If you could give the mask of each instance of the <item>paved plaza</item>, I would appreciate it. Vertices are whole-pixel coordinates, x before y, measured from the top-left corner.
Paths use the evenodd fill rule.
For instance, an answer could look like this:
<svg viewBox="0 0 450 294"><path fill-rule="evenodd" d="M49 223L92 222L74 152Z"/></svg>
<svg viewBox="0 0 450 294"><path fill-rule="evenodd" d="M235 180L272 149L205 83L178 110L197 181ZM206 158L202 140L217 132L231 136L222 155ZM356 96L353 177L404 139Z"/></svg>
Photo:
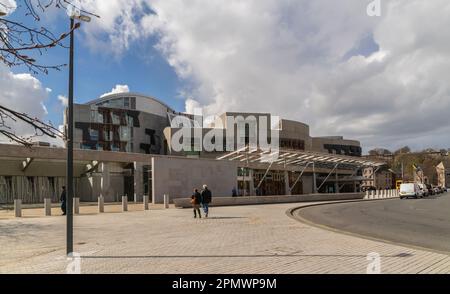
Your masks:
<svg viewBox="0 0 450 294"><path fill-rule="evenodd" d="M381 273L450 273L450 256L443 254L394 245L347 235L308 225L290 217L286 213L289 209L307 204L294 204L285 204L212 208L209 219L194 219L190 209L154 209L146 211L113 212L97 214L93 211L74 216L74 227L75 251L81 254L81 273L183 273L244 273L248 274L319 273L366 273L369 262L367 254L374 252L381 256ZM46 217L27 217L19 219L0 219L0 273L65 273L69 263L65 256L65 218L60 216Z"/></svg>

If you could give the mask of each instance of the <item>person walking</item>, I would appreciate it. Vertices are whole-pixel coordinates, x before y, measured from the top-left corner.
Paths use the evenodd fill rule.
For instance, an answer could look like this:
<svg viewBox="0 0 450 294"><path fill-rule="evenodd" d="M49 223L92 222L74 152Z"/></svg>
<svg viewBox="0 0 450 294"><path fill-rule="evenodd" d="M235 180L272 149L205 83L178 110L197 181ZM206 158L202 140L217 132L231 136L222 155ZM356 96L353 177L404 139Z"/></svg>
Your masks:
<svg viewBox="0 0 450 294"><path fill-rule="evenodd" d="M232 192L232 197L236 197L237 196L237 192L236 187L233 187Z"/></svg>
<svg viewBox="0 0 450 294"><path fill-rule="evenodd" d="M205 215L205 217L208 217L209 209L209 204L211 203L212 199L212 194L210 190L208 188L206 184L204 186L203 184L203 189L201 194L202 198L202 204Z"/></svg>
<svg viewBox="0 0 450 294"><path fill-rule="evenodd" d="M63 213L62 215L66 215L66 190L64 185L62 188L62 192L60 197L61 205L61 209Z"/></svg>
<svg viewBox="0 0 450 294"><path fill-rule="evenodd" d="M194 189L194 192L191 197L191 203L193 207L194 217L195 219L197 216L197 211L198 213L199 218L201 218L200 205L202 202L202 197L200 193L199 194L198 189Z"/></svg>

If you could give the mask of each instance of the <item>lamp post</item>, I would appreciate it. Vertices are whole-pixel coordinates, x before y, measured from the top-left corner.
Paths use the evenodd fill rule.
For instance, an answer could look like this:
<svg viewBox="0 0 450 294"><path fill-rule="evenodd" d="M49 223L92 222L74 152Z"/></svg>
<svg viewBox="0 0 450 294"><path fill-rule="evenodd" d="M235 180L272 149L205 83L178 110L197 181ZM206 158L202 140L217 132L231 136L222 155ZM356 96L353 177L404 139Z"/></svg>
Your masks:
<svg viewBox="0 0 450 294"><path fill-rule="evenodd" d="M68 99L67 140L67 166L66 177L67 181L66 209L66 251L67 255L73 254L73 199L74 193L73 184L74 182L73 173L73 100L74 64L73 60L74 58L74 30L81 25L79 23L75 24L75 19L79 19L81 21L89 22L91 17L73 13L70 18L70 39L69 62L69 88Z"/></svg>

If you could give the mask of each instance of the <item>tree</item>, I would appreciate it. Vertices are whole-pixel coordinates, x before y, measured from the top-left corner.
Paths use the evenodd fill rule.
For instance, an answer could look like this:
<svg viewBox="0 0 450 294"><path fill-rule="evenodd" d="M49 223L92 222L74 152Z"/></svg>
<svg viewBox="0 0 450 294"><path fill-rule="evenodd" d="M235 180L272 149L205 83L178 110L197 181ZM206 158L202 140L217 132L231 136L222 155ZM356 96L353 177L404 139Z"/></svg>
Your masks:
<svg viewBox="0 0 450 294"><path fill-rule="evenodd" d="M48 29L42 26L37 26L41 19L40 14L45 12L52 7L64 10L73 10L98 17L98 16L83 10L68 0L20 0L17 8L0 2L0 41L0 61L9 67L24 66L34 74L42 73L47 74L50 69L58 70L66 64L49 65L39 63L32 55L42 56L48 50L55 47L67 48L62 42L69 36L71 31L65 32L57 36ZM24 145L31 146L32 137L46 135L53 138L60 137L64 139L63 133L51 125L29 115L10 108L5 105L0 105L0 134L12 141ZM36 25L36 27L32 27L21 22L15 21L1 15L7 14L14 9L18 10L22 9L25 13ZM35 134L28 137L24 137L16 134L10 124L19 121L24 122L34 128ZM79 28L78 23L72 30Z"/></svg>
<svg viewBox="0 0 450 294"><path fill-rule="evenodd" d="M37 136L43 136L45 135L54 138L59 137L64 139L64 133L53 127L51 123L45 123L40 120L36 118L31 117L25 113L21 113L16 111L0 105L0 134L6 137L11 141L30 147L32 144L32 139ZM16 122L19 120L24 122L34 128L34 135L26 137L17 135L12 129L10 125L6 123L9 120Z"/></svg>
<svg viewBox="0 0 450 294"><path fill-rule="evenodd" d="M410 147L406 146L403 147L395 151L394 154L404 154L411 153L411 151Z"/></svg>
<svg viewBox="0 0 450 294"><path fill-rule="evenodd" d="M390 155L393 153L389 150L384 148L376 148L374 149L369 151L369 155L375 156Z"/></svg>

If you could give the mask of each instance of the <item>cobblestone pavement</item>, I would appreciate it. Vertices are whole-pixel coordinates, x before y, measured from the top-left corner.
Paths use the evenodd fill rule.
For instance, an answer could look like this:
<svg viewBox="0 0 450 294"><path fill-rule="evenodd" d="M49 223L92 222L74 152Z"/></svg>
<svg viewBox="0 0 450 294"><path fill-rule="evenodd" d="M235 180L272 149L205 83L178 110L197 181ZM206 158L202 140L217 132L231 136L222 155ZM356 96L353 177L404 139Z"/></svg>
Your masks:
<svg viewBox="0 0 450 294"><path fill-rule="evenodd" d="M381 256L381 273L450 273L450 256L341 234L305 224L286 216L287 209L307 204L285 204L212 208L208 219L194 219L190 209L159 209L147 211L132 211L123 213L85 214L74 216L75 251L81 254L81 273L253 273L365 273L368 266L367 254L375 252ZM65 256L65 218L60 216L0 220L0 273L65 273L69 262Z"/></svg>

